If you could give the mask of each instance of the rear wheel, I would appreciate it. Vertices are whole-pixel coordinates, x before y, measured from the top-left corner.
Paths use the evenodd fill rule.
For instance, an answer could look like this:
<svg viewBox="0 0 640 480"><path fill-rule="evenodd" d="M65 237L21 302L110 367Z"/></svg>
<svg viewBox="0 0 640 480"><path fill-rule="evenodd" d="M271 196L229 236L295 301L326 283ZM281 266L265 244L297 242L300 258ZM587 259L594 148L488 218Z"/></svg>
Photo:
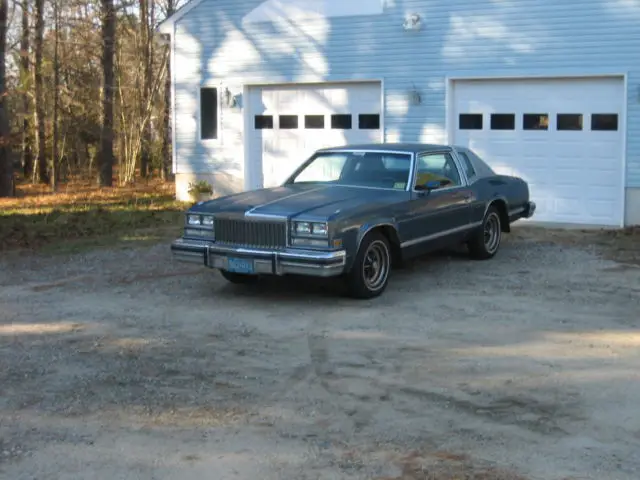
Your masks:
<svg viewBox="0 0 640 480"><path fill-rule="evenodd" d="M387 287L389 274L391 269L391 252L390 245L386 237L381 232L371 232L366 235L354 260L354 263L346 278L350 295L355 298L366 299L376 297L382 294Z"/></svg>
<svg viewBox="0 0 640 480"><path fill-rule="evenodd" d="M254 283L258 280L258 276L254 275L250 275L231 272L224 270L220 270L221 275L228 281L235 284L249 284Z"/></svg>
<svg viewBox="0 0 640 480"><path fill-rule="evenodd" d="M483 220L481 228L474 234L467 244L472 258L482 260L493 258L499 249L501 240L502 228L499 212L496 207L491 206L488 210Z"/></svg>

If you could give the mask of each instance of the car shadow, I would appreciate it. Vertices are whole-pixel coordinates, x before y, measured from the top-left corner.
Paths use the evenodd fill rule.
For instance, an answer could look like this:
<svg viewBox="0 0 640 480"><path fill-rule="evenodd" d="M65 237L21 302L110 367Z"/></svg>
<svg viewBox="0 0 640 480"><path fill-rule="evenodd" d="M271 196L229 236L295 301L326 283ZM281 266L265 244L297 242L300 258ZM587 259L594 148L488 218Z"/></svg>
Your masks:
<svg viewBox="0 0 640 480"><path fill-rule="evenodd" d="M243 297L262 298L272 301L293 301L333 298L348 298L348 292L345 281L340 278L322 278L288 275L283 277L271 276L262 277L256 284L235 285L227 282L221 291L226 295L231 295L235 297ZM429 267L436 267L454 262L469 262L468 251L463 247L452 247L445 250L439 251L407 261L402 267L394 269L391 274L389 287L393 289L393 278L408 278L427 273Z"/></svg>
<svg viewBox="0 0 640 480"><path fill-rule="evenodd" d="M327 279L311 277L287 275L280 277L275 276L269 277L262 277L256 284L238 285L227 283L223 289L224 293L238 297L260 297L274 301L280 301L293 300L298 301L305 298L309 299L318 298L344 297L347 293L345 283L340 279Z"/></svg>
<svg viewBox="0 0 640 480"><path fill-rule="evenodd" d="M440 264L454 262L469 262L469 254L467 249L463 246L458 247L454 246L445 249L425 254L405 261L401 268L397 268L395 272L410 272L417 266L419 267L428 264Z"/></svg>

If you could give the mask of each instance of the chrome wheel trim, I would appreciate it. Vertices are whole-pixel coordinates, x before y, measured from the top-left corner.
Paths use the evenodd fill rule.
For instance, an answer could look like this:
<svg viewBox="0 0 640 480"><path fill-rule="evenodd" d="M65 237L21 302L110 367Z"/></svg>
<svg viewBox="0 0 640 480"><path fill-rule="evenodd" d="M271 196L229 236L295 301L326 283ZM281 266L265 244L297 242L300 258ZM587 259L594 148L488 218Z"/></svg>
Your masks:
<svg viewBox="0 0 640 480"><path fill-rule="evenodd" d="M495 212L491 212L486 219L484 225L483 233L484 241L484 246L488 253L493 254L498 248L500 242L501 236L500 221L498 216Z"/></svg>
<svg viewBox="0 0 640 480"><path fill-rule="evenodd" d="M371 291L376 291L381 289L384 285L389 272L390 260L389 251L385 243L380 240L374 240L368 247L364 255L362 265L362 276L365 286Z"/></svg>

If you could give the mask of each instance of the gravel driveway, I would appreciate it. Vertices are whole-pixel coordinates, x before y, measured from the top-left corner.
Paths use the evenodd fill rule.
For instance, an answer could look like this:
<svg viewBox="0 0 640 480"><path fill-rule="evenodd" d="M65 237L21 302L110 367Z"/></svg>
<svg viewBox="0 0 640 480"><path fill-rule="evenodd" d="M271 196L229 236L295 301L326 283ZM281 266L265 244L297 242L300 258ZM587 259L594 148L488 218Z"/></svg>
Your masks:
<svg viewBox="0 0 640 480"><path fill-rule="evenodd" d="M327 282L279 280L251 288L227 284L217 272L170 262L167 243L133 250L115 249L72 255L5 255L0 262L0 477L8 479L379 479L579 479L638 480L640 469L640 267L612 262L570 243L548 242L523 230L506 239L499 256L489 262L473 262L458 253L427 258L395 273L384 296L370 301L353 301Z"/></svg>

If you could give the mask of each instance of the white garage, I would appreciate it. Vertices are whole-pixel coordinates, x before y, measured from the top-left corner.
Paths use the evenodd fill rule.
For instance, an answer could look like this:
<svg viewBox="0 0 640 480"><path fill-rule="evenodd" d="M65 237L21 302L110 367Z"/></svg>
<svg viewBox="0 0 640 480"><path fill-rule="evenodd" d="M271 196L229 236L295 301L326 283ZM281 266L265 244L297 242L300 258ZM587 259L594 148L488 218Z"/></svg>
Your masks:
<svg viewBox="0 0 640 480"><path fill-rule="evenodd" d="M301 84L254 87L249 88L247 118L245 123L251 175L250 180L251 188L272 187L279 184L316 149L344 144L378 142L382 141L381 86L379 82L301 85Z"/></svg>
<svg viewBox="0 0 640 480"><path fill-rule="evenodd" d="M532 198L537 204L535 221L620 226L624 224L624 144L625 140L624 111L625 105L624 82L623 77L593 78L474 80L456 80L451 83L450 111L449 122L453 142L473 149L500 173L520 176L529 182Z"/></svg>

